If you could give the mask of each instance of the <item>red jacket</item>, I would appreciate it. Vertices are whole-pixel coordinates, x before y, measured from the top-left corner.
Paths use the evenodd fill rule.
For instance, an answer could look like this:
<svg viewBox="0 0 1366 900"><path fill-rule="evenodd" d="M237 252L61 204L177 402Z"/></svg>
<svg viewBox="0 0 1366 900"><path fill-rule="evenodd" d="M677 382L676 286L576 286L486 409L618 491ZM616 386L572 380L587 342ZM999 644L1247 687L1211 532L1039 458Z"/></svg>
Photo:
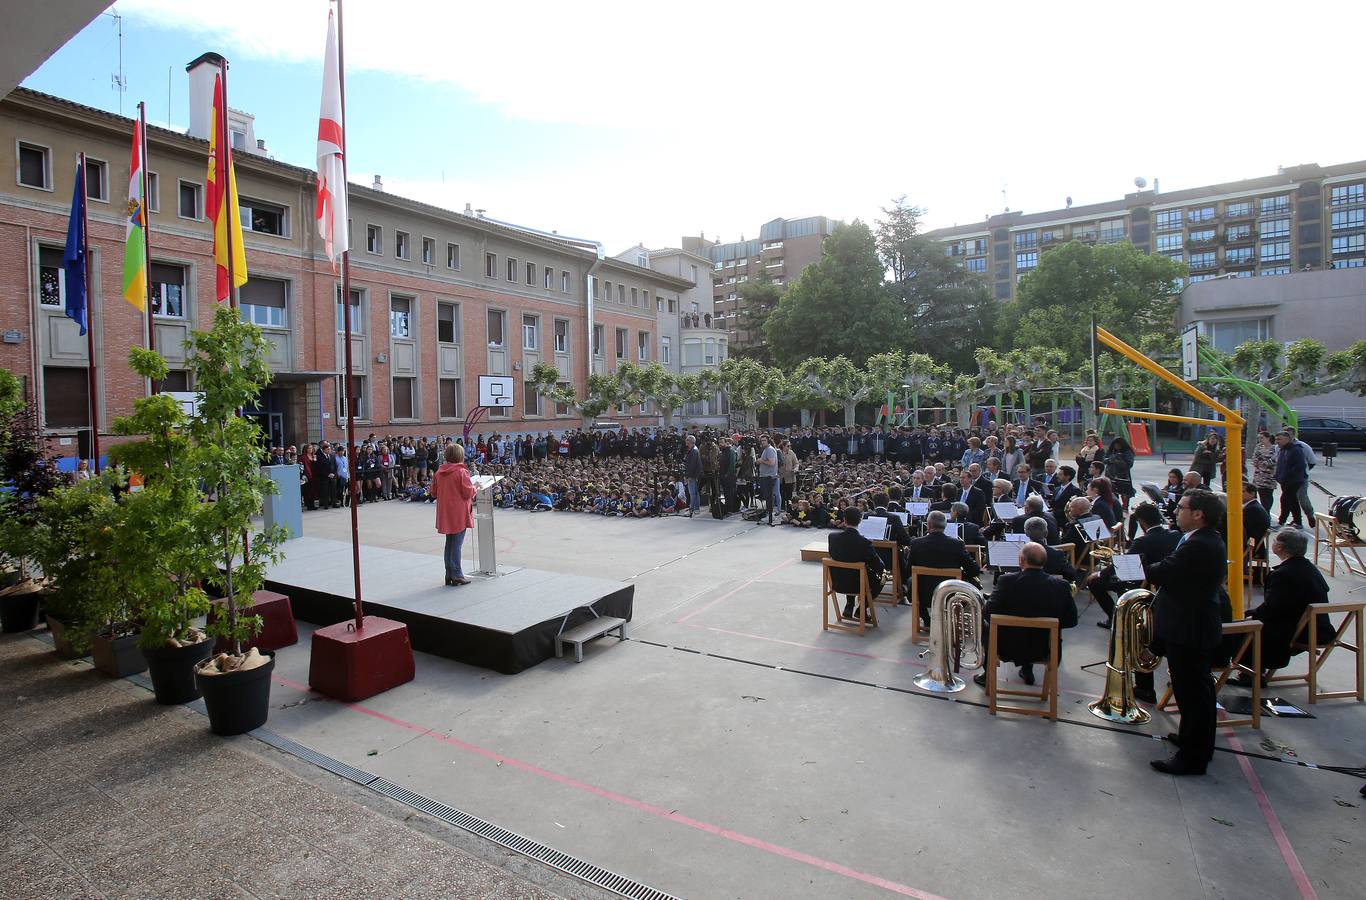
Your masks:
<svg viewBox="0 0 1366 900"><path fill-rule="evenodd" d="M436 499L436 530L443 534L454 534L462 532L472 527L471 502L475 494L475 489L465 465L461 463L443 463L434 477L432 491Z"/></svg>

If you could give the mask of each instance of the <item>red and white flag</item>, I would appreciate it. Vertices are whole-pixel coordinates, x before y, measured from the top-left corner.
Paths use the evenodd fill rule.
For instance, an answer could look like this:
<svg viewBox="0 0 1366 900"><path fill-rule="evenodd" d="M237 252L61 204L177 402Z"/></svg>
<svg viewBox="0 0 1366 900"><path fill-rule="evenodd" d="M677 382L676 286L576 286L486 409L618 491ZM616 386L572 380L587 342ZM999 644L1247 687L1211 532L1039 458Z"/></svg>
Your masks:
<svg viewBox="0 0 1366 900"><path fill-rule="evenodd" d="M329 11L325 56L321 107L317 146L318 180L316 218L319 235L324 242L325 254L335 265L341 255L349 249L347 188L344 158L345 131L342 106L337 34L333 13Z"/></svg>

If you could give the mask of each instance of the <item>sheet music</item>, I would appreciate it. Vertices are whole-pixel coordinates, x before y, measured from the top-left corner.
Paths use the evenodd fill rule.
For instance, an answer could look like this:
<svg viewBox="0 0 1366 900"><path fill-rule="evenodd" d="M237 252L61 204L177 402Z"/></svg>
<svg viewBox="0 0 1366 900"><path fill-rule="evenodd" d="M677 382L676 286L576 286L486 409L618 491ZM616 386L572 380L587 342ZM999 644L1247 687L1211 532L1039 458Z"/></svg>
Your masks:
<svg viewBox="0 0 1366 900"><path fill-rule="evenodd" d="M1029 538L1026 534L1005 533L1003 536L1005 542L1018 543L1025 543L1029 542Z"/></svg>
<svg viewBox="0 0 1366 900"><path fill-rule="evenodd" d="M889 515L897 517L901 522L903 526L908 524L909 517L909 513L892 510L893 511L889 511Z"/></svg>
<svg viewBox="0 0 1366 900"><path fill-rule="evenodd" d="M1084 520L1079 523L1082 529L1091 541L1098 541L1107 539L1111 537L1111 532L1102 519L1097 518L1092 520Z"/></svg>
<svg viewBox="0 0 1366 900"><path fill-rule="evenodd" d="M1013 503L1007 502L997 502L992 504L993 510L998 517L1004 521L1009 521L1020 515L1022 515L1024 511Z"/></svg>
<svg viewBox="0 0 1366 900"><path fill-rule="evenodd" d="M1142 564L1141 556L1136 554L1113 555L1112 560L1116 576L1119 580L1127 582L1142 582L1146 577Z"/></svg>
<svg viewBox="0 0 1366 900"><path fill-rule="evenodd" d="M989 565L1005 568L1019 568L1020 553L1022 545L1016 542L998 541L988 542L988 561Z"/></svg>
<svg viewBox="0 0 1366 900"><path fill-rule="evenodd" d="M945 526L944 533L949 537L957 539L962 539L962 535L960 534L961 526L957 523L947 523Z"/></svg>
<svg viewBox="0 0 1366 900"><path fill-rule="evenodd" d="M909 516L924 517L928 515L930 505L929 501L907 501L906 504Z"/></svg>
<svg viewBox="0 0 1366 900"><path fill-rule="evenodd" d="M859 521L858 532L870 540L885 540L887 531L888 523L887 517L875 516L870 516Z"/></svg>

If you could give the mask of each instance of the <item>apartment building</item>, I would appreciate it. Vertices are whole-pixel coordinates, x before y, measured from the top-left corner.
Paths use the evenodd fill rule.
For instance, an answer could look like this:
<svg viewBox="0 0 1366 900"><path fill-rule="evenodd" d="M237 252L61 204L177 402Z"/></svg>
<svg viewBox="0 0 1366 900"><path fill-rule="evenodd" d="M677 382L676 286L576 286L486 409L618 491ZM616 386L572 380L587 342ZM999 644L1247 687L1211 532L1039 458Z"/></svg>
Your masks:
<svg viewBox="0 0 1366 900"><path fill-rule="evenodd" d="M682 243L682 250L710 259L712 269L714 312L728 335L731 348L738 350L763 344L763 335L742 327L742 286L763 274L783 288L793 283L805 268L820 259L824 242L838 222L822 215L790 220L778 218L762 225L758 239L724 243L709 241L703 237L684 237Z"/></svg>
<svg viewBox="0 0 1366 900"><path fill-rule="evenodd" d="M325 258L311 218L316 199L314 171L270 159L247 118L233 112L232 134L250 281L239 291L241 316L261 326L270 343L271 384L253 411L275 444L342 438L346 416L353 415L362 434L455 434L477 400L478 374L512 375L524 384L513 409L492 410L479 432L557 431L583 424L572 408L549 404L526 383L536 362L550 362L582 393L590 372L611 372L623 361L648 362L659 354L658 308L677 308L696 282L601 255L589 245L392 195L379 184L350 190L353 353L351 408L342 408L343 306L339 276ZM132 120L21 87L0 101L0 170L15 174L0 180L0 364L24 378L48 434L64 445L89 424L86 340L63 312L62 254L78 153L87 153L92 318L98 379L96 390L102 431L151 389L127 368L128 349L146 343L146 317L120 297ZM172 364L163 390L193 390L182 345L192 329L208 327L215 308L211 231L203 209L208 144L193 126L189 135L149 127L151 275L156 346ZM645 409L618 409L611 416L628 426L655 424L659 418ZM191 92L204 81L194 69L217 64L209 53L191 64Z"/></svg>
<svg viewBox="0 0 1366 900"><path fill-rule="evenodd" d="M1129 242L1143 250L1188 263L1191 284L1223 276L1234 278L1285 275L1295 271L1366 266L1366 160L1327 166L1309 164L1282 168L1274 175L1165 193L1142 189L1116 200L1037 213L1007 212L976 223L927 232L944 243L945 253L988 280L997 300L1013 300L1018 280L1038 264L1041 253L1071 240L1093 243Z"/></svg>

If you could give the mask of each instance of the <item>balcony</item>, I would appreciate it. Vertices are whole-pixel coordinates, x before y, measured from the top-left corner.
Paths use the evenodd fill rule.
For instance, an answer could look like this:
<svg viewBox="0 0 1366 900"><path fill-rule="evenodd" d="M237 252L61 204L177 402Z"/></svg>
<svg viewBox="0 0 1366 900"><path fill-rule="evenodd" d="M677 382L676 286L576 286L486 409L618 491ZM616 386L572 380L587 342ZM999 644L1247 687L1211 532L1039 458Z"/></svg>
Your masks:
<svg viewBox="0 0 1366 900"><path fill-rule="evenodd" d="M1097 238L1097 232L1093 231L1077 231L1072 234L1072 240L1081 242L1092 243L1096 242Z"/></svg>
<svg viewBox="0 0 1366 900"><path fill-rule="evenodd" d="M1042 246L1046 248L1066 242L1067 238L1063 232L1060 231L1056 232L1045 232L1042 237Z"/></svg>
<svg viewBox="0 0 1366 900"><path fill-rule="evenodd" d="M1226 207L1224 219L1232 221L1247 220L1254 218L1254 208L1250 205Z"/></svg>
<svg viewBox="0 0 1366 900"><path fill-rule="evenodd" d="M1128 238L1125 232L1121 231L1119 232L1101 232L1098 239L1100 243L1106 244L1111 243L1125 242Z"/></svg>
<svg viewBox="0 0 1366 900"><path fill-rule="evenodd" d="M1291 207L1289 203L1274 205L1264 205L1259 208L1259 217L1266 218L1281 216L1289 216L1291 213Z"/></svg>
<svg viewBox="0 0 1366 900"><path fill-rule="evenodd" d="M1205 271L1217 269L1219 264L1216 258L1203 258L1199 259L1193 258L1189 261L1189 269L1192 271Z"/></svg>
<svg viewBox="0 0 1366 900"><path fill-rule="evenodd" d="M1218 236L1215 234L1205 237L1201 237L1197 238L1193 236L1189 238L1187 242L1189 246L1208 246L1215 245L1218 241Z"/></svg>
<svg viewBox="0 0 1366 900"><path fill-rule="evenodd" d="M1231 245L1254 242L1258 237L1252 229L1244 227L1245 228L1234 228L1228 229L1224 236L1224 244Z"/></svg>
<svg viewBox="0 0 1366 900"><path fill-rule="evenodd" d="M1247 254L1245 255L1226 255L1224 259L1224 266L1228 268L1238 268L1256 265L1257 259L1256 254Z"/></svg>

